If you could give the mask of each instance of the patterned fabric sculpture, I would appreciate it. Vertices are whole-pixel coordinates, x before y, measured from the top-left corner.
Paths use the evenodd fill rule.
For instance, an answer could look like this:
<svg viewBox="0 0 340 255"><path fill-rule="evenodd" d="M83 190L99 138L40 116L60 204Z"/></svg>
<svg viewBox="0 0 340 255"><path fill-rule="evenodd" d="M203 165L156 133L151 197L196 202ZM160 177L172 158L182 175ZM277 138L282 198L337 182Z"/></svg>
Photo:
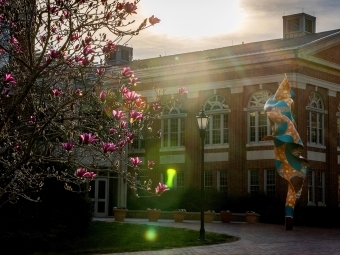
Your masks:
<svg viewBox="0 0 340 255"><path fill-rule="evenodd" d="M271 123L272 135L262 138L262 140L273 140L274 144L275 160L276 168L281 177L282 177L288 181L288 190L285 207L286 230L291 230L293 227L294 208L297 200L300 197L302 189L302 185L308 171L308 167L307 160L302 157L303 144L296 129L296 125L292 113L293 99L295 95L291 89L286 76L275 94L268 99L264 107L264 109Z"/></svg>

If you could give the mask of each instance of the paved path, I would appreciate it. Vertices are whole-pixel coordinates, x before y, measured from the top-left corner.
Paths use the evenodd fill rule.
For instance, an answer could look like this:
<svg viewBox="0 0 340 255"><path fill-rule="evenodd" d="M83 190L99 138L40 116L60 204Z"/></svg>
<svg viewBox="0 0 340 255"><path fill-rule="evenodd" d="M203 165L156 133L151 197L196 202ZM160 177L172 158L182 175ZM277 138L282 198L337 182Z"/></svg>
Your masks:
<svg viewBox="0 0 340 255"><path fill-rule="evenodd" d="M261 224L263 223L253 224L234 222L227 224L216 221L212 223L206 223L205 228L206 232L210 232L223 233L239 237L239 241L223 244L169 249L154 251L131 252L123 253L113 253L123 255L222 255L226 254L231 255L295 255L299 254L308 255L340 255L340 229L317 228L294 226L292 231L285 230L283 225ZM152 223L145 219L138 219L126 218L125 221L130 223L155 225L184 228L197 230L199 234L200 225L200 221L185 221L182 223L176 223L172 220L160 220L156 223ZM101 219L97 218L97 220L115 221L111 218Z"/></svg>

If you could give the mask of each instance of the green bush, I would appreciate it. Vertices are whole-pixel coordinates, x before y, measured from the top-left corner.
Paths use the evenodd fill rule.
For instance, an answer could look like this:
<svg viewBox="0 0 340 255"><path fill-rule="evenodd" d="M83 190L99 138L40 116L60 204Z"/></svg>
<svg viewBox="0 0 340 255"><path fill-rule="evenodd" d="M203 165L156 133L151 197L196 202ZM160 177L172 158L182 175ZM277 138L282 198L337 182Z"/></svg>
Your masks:
<svg viewBox="0 0 340 255"><path fill-rule="evenodd" d="M79 194L65 190L62 183L54 179L47 179L43 188L39 194L42 198L42 202L32 202L21 198L16 204L7 204L2 207L0 211L0 239L2 250L10 249L13 253L19 253L28 254L34 251L46 251L61 250L66 247L77 237L86 231L93 216L93 208L92 203L88 197L83 193Z"/></svg>

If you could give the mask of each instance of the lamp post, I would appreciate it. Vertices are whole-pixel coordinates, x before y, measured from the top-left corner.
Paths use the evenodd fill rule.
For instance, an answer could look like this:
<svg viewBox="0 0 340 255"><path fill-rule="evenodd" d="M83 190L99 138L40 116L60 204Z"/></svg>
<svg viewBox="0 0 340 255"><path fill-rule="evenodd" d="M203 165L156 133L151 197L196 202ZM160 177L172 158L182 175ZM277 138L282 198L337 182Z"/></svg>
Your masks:
<svg viewBox="0 0 340 255"><path fill-rule="evenodd" d="M204 113L203 106L198 116L196 116L198 123L201 141L201 215L200 219L201 223L200 232L200 236L199 240L204 241L202 240L206 240L205 236L204 221L204 142L205 134L209 119L209 117Z"/></svg>

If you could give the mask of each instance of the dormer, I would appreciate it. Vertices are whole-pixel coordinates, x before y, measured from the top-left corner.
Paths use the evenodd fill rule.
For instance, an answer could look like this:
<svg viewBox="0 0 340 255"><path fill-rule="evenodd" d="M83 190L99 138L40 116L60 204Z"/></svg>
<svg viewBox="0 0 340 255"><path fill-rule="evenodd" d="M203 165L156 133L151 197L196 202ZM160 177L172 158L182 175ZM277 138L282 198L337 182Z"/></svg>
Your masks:
<svg viewBox="0 0 340 255"><path fill-rule="evenodd" d="M109 58L108 60L108 64L113 65L123 65L128 64L132 61L133 55L133 48L121 45L116 45L116 48L117 50L111 53Z"/></svg>
<svg viewBox="0 0 340 255"><path fill-rule="evenodd" d="M296 14L285 16L283 16L283 38L286 39L299 37L310 34L314 34L316 31L316 17L309 15L305 13L298 13L300 14Z"/></svg>

